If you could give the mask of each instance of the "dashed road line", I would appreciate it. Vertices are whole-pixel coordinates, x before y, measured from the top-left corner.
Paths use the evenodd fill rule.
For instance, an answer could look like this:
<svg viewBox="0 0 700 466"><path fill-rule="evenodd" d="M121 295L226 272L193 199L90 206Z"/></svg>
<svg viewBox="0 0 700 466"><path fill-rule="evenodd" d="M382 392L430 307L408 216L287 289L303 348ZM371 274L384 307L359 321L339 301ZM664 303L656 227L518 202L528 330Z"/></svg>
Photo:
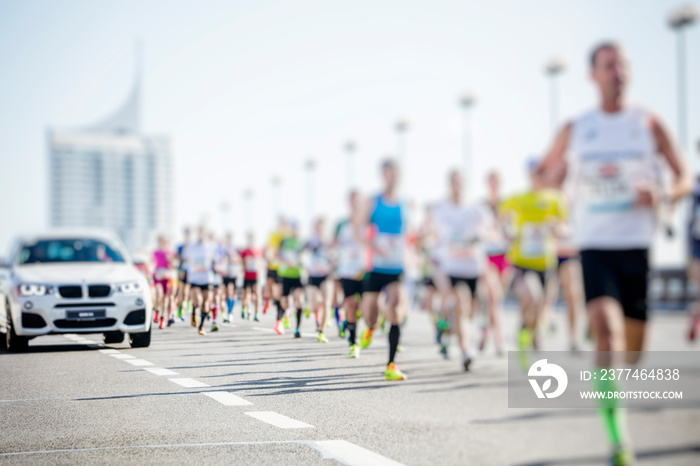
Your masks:
<svg viewBox="0 0 700 466"><path fill-rule="evenodd" d="M143 359L126 359L125 362L129 363L135 366L146 366L153 365L153 363Z"/></svg>
<svg viewBox="0 0 700 466"><path fill-rule="evenodd" d="M318 448L324 458L335 460L346 465L379 466L400 466L402 464L378 454L359 446L344 440L328 440L326 441L317 441L313 442Z"/></svg>
<svg viewBox="0 0 700 466"><path fill-rule="evenodd" d="M118 359L135 359L135 356L128 354L122 353L118 353L116 354L109 354L110 356L115 358Z"/></svg>
<svg viewBox="0 0 700 466"><path fill-rule="evenodd" d="M155 367L156 368L144 368L144 371L145 370L156 375L162 376L166 376L179 375L178 373L168 369Z"/></svg>
<svg viewBox="0 0 700 466"><path fill-rule="evenodd" d="M105 354L119 354L120 352L118 350L114 349L100 349L99 352Z"/></svg>
<svg viewBox="0 0 700 466"><path fill-rule="evenodd" d="M202 392L202 394L211 398L226 406L245 406L252 405L254 404L244 399L229 392L223 391L215 391L213 392Z"/></svg>
<svg viewBox="0 0 700 466"><path fill-rule="evenodd" d="M309 428L314 428L314 426L271 411L264 411L260 412L246 412L245 414L262 421L280 428L286 429Z"/></svg>
<svg viewBox="0 0 700 466"><path fill-rule="evenodd" d="M194 388L209 387L210 385L200 382L191 378L170 378L169 381L173 382L186 388Z"/></svg>

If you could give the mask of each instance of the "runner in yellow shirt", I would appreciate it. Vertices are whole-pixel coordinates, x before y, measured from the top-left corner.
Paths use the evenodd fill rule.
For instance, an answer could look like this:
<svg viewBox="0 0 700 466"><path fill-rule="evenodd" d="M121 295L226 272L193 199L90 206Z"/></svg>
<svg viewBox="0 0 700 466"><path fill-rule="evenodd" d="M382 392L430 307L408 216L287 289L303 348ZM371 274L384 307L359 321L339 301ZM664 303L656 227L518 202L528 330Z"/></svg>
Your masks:
<svg viewBox="0 0 700 466"><path fill-rule="evenodd" d="M532 188L525 193L512 197L501 204L499 211L504 218L512 240L511 248L508 254L508 258L515 268L514 286L521 306L523 323L519 338L520 350L529 350L537 344L535 331L538 319L545 305L545 288L549 272L555 269L558 261L557 256L556 235L566 217L564 202L557 191L547 189L544 177L537 169L539 161L534 158L528 161L528 169Z"/></svg>

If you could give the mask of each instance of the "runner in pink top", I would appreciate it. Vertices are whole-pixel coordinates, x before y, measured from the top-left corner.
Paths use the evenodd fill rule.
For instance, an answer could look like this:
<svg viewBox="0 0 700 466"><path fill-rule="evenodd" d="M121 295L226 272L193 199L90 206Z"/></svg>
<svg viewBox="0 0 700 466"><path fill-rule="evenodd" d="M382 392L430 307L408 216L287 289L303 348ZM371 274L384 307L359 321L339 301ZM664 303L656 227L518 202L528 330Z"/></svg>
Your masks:
<svg viewBox="0 0 700 466"><path fill-rule="evenodd" d="M171 285L175 277L174 272L174 258L173 253L169 246L169 242L166 236L160 236L158 240L158 250L154 251L153 255L154 271L153 277L155 285L155 316L154 323L160 321L160 328L164 328L166 319L169 325L173 324L174 316L174 309L175 297L170 295L177 289Z"/></svg>

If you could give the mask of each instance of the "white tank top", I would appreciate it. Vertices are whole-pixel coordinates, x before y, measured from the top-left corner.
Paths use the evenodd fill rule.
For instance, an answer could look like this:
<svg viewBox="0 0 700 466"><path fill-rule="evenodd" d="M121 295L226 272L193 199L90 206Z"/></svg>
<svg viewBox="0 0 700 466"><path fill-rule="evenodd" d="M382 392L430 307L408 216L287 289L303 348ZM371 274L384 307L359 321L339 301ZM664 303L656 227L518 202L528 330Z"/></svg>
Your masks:
<svg viewBox="0 0 700 466"><path fill-rule="evenodd" d="M656 144L649 125L649 114L642 108L630 107L612 114L597 110L585 114L573 122L568 150L571 179L572 215L574 242L580 249L622 250L648 248L652 242L655 225L654 211L649 207L640 207L635 204L637 182L642 181L660 183Z"/></svg>

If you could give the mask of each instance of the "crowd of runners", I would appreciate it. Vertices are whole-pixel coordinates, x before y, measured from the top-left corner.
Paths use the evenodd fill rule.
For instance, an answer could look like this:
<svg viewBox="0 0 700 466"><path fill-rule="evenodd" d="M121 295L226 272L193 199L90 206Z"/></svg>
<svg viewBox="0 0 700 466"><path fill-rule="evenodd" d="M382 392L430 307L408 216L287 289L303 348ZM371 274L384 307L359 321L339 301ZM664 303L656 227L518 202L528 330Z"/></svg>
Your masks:
<svg viewBox="0 0 700 466"><path fill-rule="evenodd" d="M444 200L427 207L420 226L410 222L409 207L399 193L399 166L390 158L381 164L382 192L369 196L354 191L348 195L348 215L329 236L325 219L317 219L308 238L300 238L298 222L282 218L263 248L250 232L242 249L229 234L221 240L202 227L193 233L186 229L182 244L172 250L167 237L161 237L151 260L155 299L155 322L162 327L186 320L204 336L207 320L212 333L237 318L259 320L262 313L275 312L275 332L283 336L289 329L297 339L305 318L315 324L318 342L327 343L329 330L348 340L350 358L357 358L371 343L378 329L388 334L389 350L385 380L406 379L395 363L408 308L419 307L432 315L440 352L447 357L451 336L456 337L464 370L468 371L474 357L469 347L484 349L489 339L498 354L506 352L501 315L506 294L515 293L522 313L516 346L520 351L537 349L560 291L567 307L569 350L580 350L579 329L585 328L597 351L597 367L615 366L614 351L627 351L628 363L644 349L647 330L647 280L650 248L656 230L680 199L692 194L693 206L688 234L691 254L689 276L700 285L700 178L695 188L685 161L669 133L654 114L643 108L625 103L629 67L621 46L611 42L598 45L590 55L590 72L600 98L599 106L564 125L547 153L527 159L521 168L529 177L529 189L509 197L502 196L500 175L496 170L487 175L488 198L467 200L462 172L456 169L445 175ZM603 401L600 410L612 445L614 464L628 464L634 459L624 426L623 410L615 402ZM700 306L693 307L688 338L693 339L700 329ZM470 319L480 314L481 328L470 345ZM600 381L606 391L616 382Z"/></svg>

